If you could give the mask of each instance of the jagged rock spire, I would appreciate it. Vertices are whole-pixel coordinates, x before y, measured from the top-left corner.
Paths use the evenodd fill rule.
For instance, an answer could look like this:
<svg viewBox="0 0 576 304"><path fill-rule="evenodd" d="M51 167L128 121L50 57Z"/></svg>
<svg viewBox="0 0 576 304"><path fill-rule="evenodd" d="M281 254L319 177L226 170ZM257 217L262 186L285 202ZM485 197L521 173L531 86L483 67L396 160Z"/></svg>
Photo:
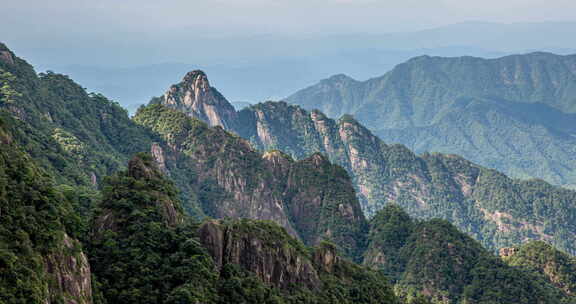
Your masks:
<svg viewBox="0 0 576 304"><path fill-rule="evenodd" d="M192 117L197 118L207 123L211 126L220 126L228 130L232 130L237 122L237 115L234 108L216 89L212 88L205 73L199 70L195 70L187 73L179 84L172 85L162 98L162 104L174 108L183 112Z"/></svg>

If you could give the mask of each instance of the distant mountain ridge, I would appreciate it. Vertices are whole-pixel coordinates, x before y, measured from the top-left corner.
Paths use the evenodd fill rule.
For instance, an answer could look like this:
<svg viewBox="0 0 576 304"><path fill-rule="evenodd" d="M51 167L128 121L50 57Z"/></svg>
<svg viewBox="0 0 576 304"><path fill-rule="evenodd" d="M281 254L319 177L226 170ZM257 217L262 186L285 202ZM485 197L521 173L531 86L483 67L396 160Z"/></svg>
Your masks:
<svg viewBox="0 0 576 304"><path fill-rule="evenodd" d="M383 76L360 82L341 76L332 77L295 93L285 100L291 103L300 105L307 109L319 109L334 118L349 113L387 142L400 142L419 154L427 151L459 154L480 164L500 170L515 177L530 178L542 178L555 184L576 187L576 55L561 56L548 53L538 52L524 55L515 55L492 59L469 57L448 58L424 56L414 58L397 66Z"/></svg>

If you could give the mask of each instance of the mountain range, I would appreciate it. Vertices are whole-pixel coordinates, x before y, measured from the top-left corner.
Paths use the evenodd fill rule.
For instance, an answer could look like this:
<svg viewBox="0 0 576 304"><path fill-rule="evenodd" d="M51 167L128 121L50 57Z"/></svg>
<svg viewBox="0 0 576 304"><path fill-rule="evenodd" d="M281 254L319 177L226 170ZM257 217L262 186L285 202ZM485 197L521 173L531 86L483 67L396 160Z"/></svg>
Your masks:
<svg viewBox="0 0 576 304"><path fill-rule="evenodd" d="M546 240L569 252L574 252L572 241L576 231L571 225L576 210L573 205L576 198L575 192L553 186L540 180L514 180L494 170L479 166L453 154L428 153L418 156L402 145L390 145L385 143L350 116L345 115L337 121L330 119L318 111L308 112L299 107L282 102L268 102L251 106L236 113L223 96L209 84L205 73L196 70L187 74L180 83L171 86L163 96L152 99L151 103L163 105L201 119L213 126L225 128L250 141L254 147L262 151L279 149L297 160L316 152L324 153L330 160L346 169L352 178L365 215L369 218L389 203L399 204L412 216L420 218L442 218L450 221L479 240L486 246L494 250L520 243L529 239ZM135 120L140 120L137 112Z"/></svg>
<svg viewBox="0 0 576 304"><path fill-rule="evenodd" d="M446 56L460 56L465 55L489 58L534 51L543 51L565 54L575 53L576 45L564 38L576 35L575 22L506 23L465 22L438 27L404 32L388 33L392 28L372 28L376 33L365 32L355 33L327 33L317 32L304 35L266 34L251 34L243 36L228 35L212 37L207 33L183 40L191 32L172 29L167 34L139 36L116 31L113 35L89 39L84 35L46 39L46 35L24 36L8 29L0 29L0 35L19 53L23 55L41 71L53 70L69 75L90 91L99 92L118 102L132 113L142 104L170 84L173 77L194 69L203 69L231 101L244 100L255 103L270 99L281 98L331 75L339 73L345 73L356 79L364 80L391 70L396 65L414 57L423 55ZM129 49L139 49L137 55Z"/></svg>
<svg viewBox="0 0 576 304"><path fill-rule="evenodd" d="M417 153L430 152L454 153L487 167L494 168L516 178L539 178L558 185L573 188L576 184L575 156L576 94L576 55L562 56L549 53L532 53L491 59L468 57L446 58L425 56L414 58L397 66L385 75L361 82L344 75L336 75L290 96L286 100L291 103L300 105L307 109L319 109L331 117L338 117L349 113L385 141L403 144Z"/></svg>
<svg viewBox="0 0 576 304"><path fill-rule="evenodd" d="M130 118L126 110L99 94L90 94L68 77L54 73L35 74L33 67L0 44L0 281L0 301L7 303L401 303L573 303L573 256L573 236L574 192L540 182L517 181L453 155L433 154L417 156L402 145L386 145L350 116L334 121L317 111L309 112L282 102L270 102L235 111L222 94L211 86L205 73L194 70ZM383 201L369 193L388 193Z"/></svg>

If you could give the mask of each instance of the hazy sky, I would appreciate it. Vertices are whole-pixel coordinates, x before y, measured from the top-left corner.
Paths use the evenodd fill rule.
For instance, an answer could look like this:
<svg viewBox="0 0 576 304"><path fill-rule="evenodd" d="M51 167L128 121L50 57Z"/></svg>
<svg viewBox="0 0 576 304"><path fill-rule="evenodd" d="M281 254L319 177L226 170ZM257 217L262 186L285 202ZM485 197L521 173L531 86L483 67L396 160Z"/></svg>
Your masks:
<svg viewBox="0 0 576 304"><path fill-rule="evenodd" d="M576 1L570 0L399 0L392 1L382 0L50 0L1 0L0 20L4 34L7 27L21 34L30 35L44 34L64 30L69 34L106 34L112 31L123 31L137 33L162 34L172 30L180 31L184 28L206 35L223 34L283 33L298 34L321 31L326 32L358 31L391 32L426 28L472 20L488 22L532 22L573 20L576 9Z"/></svg>
<svg viewBox="0 0 576 304"><path fill-rule="evenodd" d="M262 100L269 97L285 96L293 91L336 73L344 73L362 79L380 75L392 67L413 56L423 55L458 56L469 55L486 57L537 50L570 53L576 49L576 0L260 0L0 0L0 40L40 71L48 69L69 74L86 86L128 104L143 102L177 80L186 69L201 68L206 70L215 84L233 100Z"/></svg>
<svg viewBox="0 0 576 304"><path fill-rule="evenodd" d="M114 64L122 63L131 64L150 62L181 61L189 54L206 63L211 57L228 58L235 53L246 56L252 52L261 52L269 46L269 55L284 55L280 50L287 47L277 42L278 37L297 37L301 39L311 38L310 43L302 43L295 47L288 43L289 52L302 51L302 47L309 47L313 53L314 37L349 34L378 34L419 30L470 21L509 23L523 22L576 21L576 0L315 0L0 0L0 40L34 63L84 63L89 61ZM260 39L260 44L249 45L249 40Z"/></svg>

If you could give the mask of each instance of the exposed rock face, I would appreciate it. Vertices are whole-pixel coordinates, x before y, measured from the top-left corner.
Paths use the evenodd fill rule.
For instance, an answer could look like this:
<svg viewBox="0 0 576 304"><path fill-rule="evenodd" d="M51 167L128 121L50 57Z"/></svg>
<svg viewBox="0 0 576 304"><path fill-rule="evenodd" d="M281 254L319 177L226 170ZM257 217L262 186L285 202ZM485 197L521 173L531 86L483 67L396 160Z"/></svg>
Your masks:
<svg viewBox="0 0 576 304"><path fill-rule="evenodd" d="M187 156L196 173L192 188L197 189L198 196L203 209L207 215L217 218L244 218L274 221L285 228L291 235L300 239L308 245L315 245L323 239L329 239L341 247L348 256L354 256L364 245L361 232L367 225L349 178L345 170L338 166L330 163L327 158L319 154L314 155L302 161L294 161L290 156L278 151L271 151L262 155L254 150L247 141L218 127L210 128L198 121L182 119L173 115L186 115L159 105L152 105L142 111L135 117L136 121L146 121L149 127L161 133L175 151ZM167 119L179 122L170 129L179 131L167 133L162 126L168 124ZM309 212L312 208L318 212Z"/></svg>
<svg viewBox="0 0 576 304"><path fill-rule="evenodd" d="M207 122L211 126L220 126L229 129L235 128L237 116L235 109L217 90L211 87L204 72L196 70L186 74L181 83L171 86L169 90L163 95L161 103L165 105L179 110L193 117Z"/></svg>
<svg viewBox="0 0 576 304"><path fill-rule="evenodd" d="M271 235L261 235L261 233L270 233L263 229L259 230L258 225L270 225L263 223L254 223L242 222L238 224L227 225L214 221L203 224L200 228L199 233L202 244L206 247L214 259L218 269L227 264L236 264L253 273L264 282L282 289L287 289L293 284L304 285L309 288L314 289L318 288L321 283L318 275L312 263L301 248L293 247L287 234L279 231Z"/></svg>
<svg viewBox="0 0 576 304"><path fill-rule="evenodd" d="M142 208L159 208L164 222L168 227L174 227L183 222L183 216L176 206L174 199L165 193L165 189L155 189L154 186L165 183L163 175L152 156L147 154L140 154L133 157L128 164L128 171L124 173L136 180L139 180L144 183L138 187L144 187L141 189L134 185L132 191L140 191L147 192L151 198L151 202L146 203L144 202L137 202L143 204ZM96 218L93 227L93 239L99 239L102 233L107 230L118 231L118 221L127 215L113 210L116 206L110 206L111 202L104 201L102 213ZM111 200L121 199L112 195Z"/></svg>
<svg viewBox="0 0 576 304"><path fill-rule="evenodd" d="M4 61L5 63L13 65L15 63L11 53L8 51L0 51L0 60Z"/></svg>
<svg viewBox="0 0 576 304"><path fill-rule="evenodd" d="M267 102L246 108L238 113L243 127L236 131L242 137L251 139L251 143L260 150L279 149L299 160L314 152L324 153L330 160L346 169L351 176L365 216L370 217L389 203L398 203L413 216L420 218L441 218L448 219L492 249L510 246L528 239L555 240L556 245L571 252L576 252L576 247L553 236L542 224L548 219L540 214L520 214L515 206L524 206L529 210L537 210L534 205L547 200L559 201L562 206L554 210L555 217L565 218L564 210L571 210L570 214L576 213L573 203L576 198L576 193L553 187L541 181L519 182L495 171L480 167L456 155L430 154L417 155L404 146L386 144L350 116L344 116L336 122L317 111L307 112L299 107L280 102ZM576 240L576 225L570 229L570 239ZM552 199L559 196L562 200ZM486 233L487 229L494 233Z"/></svg>
<svg viewBox="0 0 576 304"><path fill-rule="evenodd" d="M79 242L71 238L66 233L63 240L62 247L58 253L52 254L45 258L46 270L53 279L53 284L49 284L50 304L57 296L62 296L65 300L65 304L88 304L92 303L92 289L90 265L86 256L83 252L75 247L80 246Z"/></svg>
<svg viewBox="0 0 576 304"><path fill-rule="evenodd" d="M94 186L97 186L98 184L98 179L95 173L93 172L91 172L90 175L91 184Z"/></svg>
<svg viewBox="0 0 576 304"><path fill-rule="evenodd" d="M557 246L572 253L576 251L576 223L565 218L576 217L576 208L573 203L576 199L576 193L553 187L541 181L517 181L495 171L483 168L456 155L428 154L417 155L403 145L388 145L351 117L346 115L336 121L317 111L308 112L299 107L282 102L267 102L239 110L236 128L227 128L248 140L257 149L262 151L278 149L296 159L303 159L316 152L324 153L331 161L347 170L352 179L365 216L370 217L390 202L399 204L413 216L420 218L443 218L449 220L493 250L513 245L530 239L551 240ZM553 218L566 225L570 241L564 241L549 229L544 229L544 222ZM234 174L221 172L217 175L219 185L233 185ZM540 205L550 206L549 201L555 201L554 210L546 215L539 213ZM282 167L279 158L269 155L269 165L275 170ZM275 210L293 207L279 199L268 199L269 202L278 202L280 207ZM228 191L235 193L246 191L226 186ZM290 212L300 215L305 214L294 207ZM300 229L283 224L291 232ZM245 154L238 153L237 158L244 158ZM280 216L285 224L285 216Z"/></svg>
<svg viewBox="0 0 576 304"><path fill-rule="evenodd" d="M333 273L335 266L342 262L341 258L337 255L337 250L335 247L328 244L323 244L315 250L313 255L314 263L320 271L329 273Z"/></svg>
<svg viewBox="0 0 576 304"><path fill-rule="evenodd" d="M166 160L163 149L162 148L158 143L153 143L151 147L151 153L155 160L157 165L161 171L165 174L169 175L169 172L166 165Z"/></svg>
<svg viewBox="0 0 576 304"><path fill-rule="evenodd" d="M0 143L2 143L4 145L8 145L12 143L12 139L10 135L6 134L1 128L0 130ZM2 121L0 121L0 126L2 125Z"/></svg>
<svg viewBox="0 0 576 304"><path fill-rule="evenodd" d="M275 176L279 176L286 175L289 171L293 163L293 159L288 155L278 150L270 151L264 153L262 157L265 161L270 170L274 172Z"/></svg>

